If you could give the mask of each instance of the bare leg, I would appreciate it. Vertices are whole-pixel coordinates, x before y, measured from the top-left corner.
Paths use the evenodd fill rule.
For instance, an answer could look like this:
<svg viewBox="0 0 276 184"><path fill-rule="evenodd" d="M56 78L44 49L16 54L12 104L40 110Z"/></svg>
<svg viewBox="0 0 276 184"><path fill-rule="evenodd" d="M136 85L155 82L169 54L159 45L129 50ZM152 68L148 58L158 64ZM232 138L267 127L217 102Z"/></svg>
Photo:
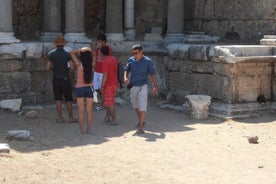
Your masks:
<svg viewBox="0 0 276 184"><path fill-rule="evenodd" d="M110 115L111 117L109 107L107 107L106 110L105 122L108 123L111 121Z"/></svg>
<svg viewBox="0 0 276 184"><path fill-rule="evenodd" d="M139 122L137 127L138 129L138 133L144 133L143 127L144 125L146 114L146 112L144 111L140 111L137 109L135 109L136 113L137 113L138 119Z"/></svg>
<svg viewBox="0 0 276 184"><path fill-rule="evenodd" d="M116 123L116 119L115 106L113 105L108 107L109 114L111 118L111 120L113 123L114 124L118 124Z"/></svg>
<svg viewBox="0 0 276 184"><path fill-rule="evenodd" d="M58 101L55 101L57 113L58 115L58 120L61 124L63 122L62 109L62 102L60 100L56 100Z"/></svg>
<svg viewBox="0 0 276 184"><path fill-rule="evenodd" d="M98 100L100 100L101 104L101 106L103 106L102 93L100 89L98 90L96 90L98 95L97 98L98 96Z"/></svg>
<svg viewBox="0 0 276 184"><path fill-rule="evenodd" d="M73 112L72 102L71 101L67 101L66 104L68 114L69 118L69 121L73 122L74 121Z"/></svg>
<svg viewBox="0 0 276 184"><path fill-rule="evenodd" d="M83 127L84 117L84 98L77 98L78 110L78 114L79 126L81 133L84 133Z"/></svg>
<svg viewBox="0 0 276 184"><path fill-rule="evenodd" d="M92 117L93 117L92 113L93 105L93 98L86 98L86 106L87 122L87 133L91 133Z"/></svg>
<svg viewBox="0 0 276 184"><path fill-rule="evenodd" d="M143 127L145 121L146 113L145 111L139 111L139 123L140 127Z"/></svg>

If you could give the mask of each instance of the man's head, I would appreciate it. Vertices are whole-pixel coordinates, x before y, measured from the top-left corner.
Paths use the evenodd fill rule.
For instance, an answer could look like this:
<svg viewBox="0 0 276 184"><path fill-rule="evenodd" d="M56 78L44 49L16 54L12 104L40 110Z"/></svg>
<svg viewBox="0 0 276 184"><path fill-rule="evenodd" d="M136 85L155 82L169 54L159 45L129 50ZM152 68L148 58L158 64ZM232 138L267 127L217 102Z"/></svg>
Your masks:
<svg viewBox="0 0 276 184"><path fill-rule="evenodd" d="M109 50L108 46L102 46L100 50L101 50L101 52L104 56L108 56Z"/></svg>
<svg viewBox="0 0 276 184"><path fill-rule="evenodd" d="M140 44L136 44L132 46L132 53L137 60L140 60L143 56L143 48Z"/></svg>
<svg viewBox="0 0 276 184"><path fill-rule="evenodd" d="M106 36L104 34L100 34L99 36L98 34L97 40L99 47L101 47L106 44Z"/></svg>
<svg viewBox="0 0 276 184"><path fill-rule="evenodd" d="M65 47L63 46L67 43L66 42L63 36L57 36L57 37L53 43L57 46L55 47Z"/></svg>

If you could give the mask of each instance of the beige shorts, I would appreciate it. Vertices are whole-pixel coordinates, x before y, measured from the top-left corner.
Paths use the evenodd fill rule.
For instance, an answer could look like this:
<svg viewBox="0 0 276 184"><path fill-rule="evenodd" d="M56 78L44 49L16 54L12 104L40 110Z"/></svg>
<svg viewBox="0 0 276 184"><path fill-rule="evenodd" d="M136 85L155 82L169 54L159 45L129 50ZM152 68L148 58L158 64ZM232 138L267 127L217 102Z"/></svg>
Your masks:
<svg viewBox="0 0 276 184"><path fill-rule="evenodd" d="M132 105L134 109L138 109L140 111L147 111L147 106L148 90L148 85L146 84L142 86L133 86L130 90L130 98Z"/></svg>

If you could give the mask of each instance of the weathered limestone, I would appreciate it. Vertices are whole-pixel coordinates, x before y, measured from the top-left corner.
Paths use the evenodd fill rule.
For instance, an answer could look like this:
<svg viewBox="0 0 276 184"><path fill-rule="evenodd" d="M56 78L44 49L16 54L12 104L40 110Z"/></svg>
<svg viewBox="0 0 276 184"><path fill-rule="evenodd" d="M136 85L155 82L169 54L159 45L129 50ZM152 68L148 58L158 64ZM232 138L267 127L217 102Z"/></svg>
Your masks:
<svg viewBox="0 0 276 184"><path fill-rule="evenodd" d="M58 35L62 35L61 30L61 16L60 12L61 8L61 1L59 0L43 0L43 17L42 27L43 31L41 34L39 40L47 42L45 41L52 42Z"/></svg>
<svg viewBox="0 0 276 184"><path fill-rule="evenodd" d="M122 41L124 40L123 31L123 13L122 15L123 9L123 1L121 0L107 0L106 3L106 17L108 17L106 20L106 35L108 40L111 41Z"/></svg>
<svg viewBox="0 0 276 184"><path fill-rule="evenodd" d="M125 32L124 30L125 35L125 39L128 40L135 40L135 36L134 21L134 0L125 0L125 7L124 11L125 13L124 20Z"/></svg>
<svg viewBox="0 0 276 184"><path fill-rule="evenodd" d="M0 143L0 153L10 153L10 148L8 144L6 143Z"/></svg>
<svg viewBox="0 0 276 184"><path fill-rule="evenodd" d="M170 42L182 42L183 40L184 35L183 31L184 27L184 1L182 0L169 0L168 3L168 12L167 29L167 33L165 39L165 41Z"/></svg>
<svg viewBox="0 0 276 184"><path fill-rule="evenodd" d="M191 106L192 110L191 114L193 118L198 119L204 119L208 118L209 114L209 107L211 104L211 97L206 95L187 95L186 97L188 100Z"/></svg>
<svg viewBox="0 0 276 184"><path fill-rule="evenodd" d="M30 135L30 131L24 130L10 130L12 131L8 131L7 134L6 138L12 140L31 140L34 138Z"/></svg>
<svg viewBox="0 0 276 184"><path fill-rule="evenodd" d="M6 44L0 45L0 59L13 59L17 58L19 59L23 57L24 50L25 52L27 49L26 45L21 43L14 43L12 44Z"/></svg>
<svg viewBox="0 0 276 184"><path fill-rule="evenodd" d="M260 44L263 45L272 45L276 46L276 35L264 35L264 38L260 40Z"/></svg>
<svg viewBox="0 0 276 184"><path fill-rule="evenodd" d="M79 42L84 43L89 43L92 41L91 40L87 38L85 31L84 24L84 13L85 1L83 0L71 0L69 1L65 1L66 13L66 26L65 30L66 34L65 33L64 37L67 42L75 43Z"/></svg>
<svg viewBox="0 0 276 184"><path fill-rule="evenodd" d="M21 41L17 39L14 36L12 24L12 1L10 0L1 0L0 3L0 44L5 43L17 43Z"/></svg>
<svg viewBox="0 0 276 184"><path fill-rule="evenodd" d="M19 111L22 103L22 99L11 99L9 100L1 100L0 103L0 107L4 109L8 109L14 112L17 111Z"/></svg>
<svg viewBox="0 0 276 184"><path fill-rule="evenodd" d="M163 39L161 35L162 33L162 27L152 27L151 29L151 33L146 33L145 36L144 40L147 41L159 41L159 42L163 41Z"/></svg>

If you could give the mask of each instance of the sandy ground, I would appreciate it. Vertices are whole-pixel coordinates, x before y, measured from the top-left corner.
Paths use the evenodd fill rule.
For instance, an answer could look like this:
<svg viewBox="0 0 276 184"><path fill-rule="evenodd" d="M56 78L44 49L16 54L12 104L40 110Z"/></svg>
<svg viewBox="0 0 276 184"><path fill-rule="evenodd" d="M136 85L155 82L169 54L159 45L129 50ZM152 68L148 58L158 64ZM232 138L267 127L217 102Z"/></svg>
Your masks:
<svg viewBox="0 0 276 184"><path fill-rule="evenodd" d="M225 120L213 118L206 120L194 120L182 113L168 110L162 110L152 104L149 108L145 129L147 133L140 135L136 135L135 130L137 119L130 105L118 106L117 111L119 126L111 126L103 123L104 111L93 112L94 117L92 134L80 134L78 124L59 124L55 123L56 113L55 108L48 108L38 111L39 115L38 119L27 119L14 113L0 110L0 129L1 143L8 143L12 149L9 154L0 154L0 183L8 184L13 183L35 184L44 183L62 183L121 184L140 183L163 184L173 183L200 184L276 184L276 114L265 114L260 117L240 120ZM10 141L5 139L7 131L18 129L30 130L34 141ZM245 135L258 135L260 144L249 144ZM75 105L74 114L78 113Z"/></svg>

